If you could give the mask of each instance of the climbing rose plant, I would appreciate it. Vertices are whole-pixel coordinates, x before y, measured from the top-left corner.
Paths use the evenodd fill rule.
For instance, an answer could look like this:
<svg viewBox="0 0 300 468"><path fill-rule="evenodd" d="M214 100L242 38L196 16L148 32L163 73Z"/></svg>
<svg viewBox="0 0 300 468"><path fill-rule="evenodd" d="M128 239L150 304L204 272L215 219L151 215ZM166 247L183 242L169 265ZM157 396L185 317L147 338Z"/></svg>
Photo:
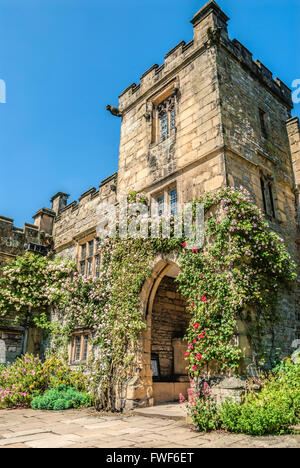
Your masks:
<svg viewBox="0 0 300 468"><path fill-rule="evenodd" d="M187 335L188 345L186 356L191 376L197 376L203 372L203 365L213 361L218 364L220 370L229 368L233 370L238 369L241 358L241 351L235 338L238 328L239 319L248 325L248 335L257 338L251 342L256 349L258 360L263 360L263 346L260 339L264 329L279 318L276 312L279 286L291 284L296 278L296 267L285 247L282 239L270 229L261 211L252 201L248 192L242 188L238 191L232 188L226 188L214 194L209 194L202 198L206 211L214 209L218 216L210 216L206 222L206 232L207 242L203 251L187 250L184 242L180 262L181 272L178 278L179 290L186 299L192 316ZM251 316L250 311L254 312L254 320Z"/></svg>
<svg viewBox="0 0 300 468"><path fill-rule="evenodd" d="M192 317L187 333L187 344L186 359L191 376L196 378L203 370L205 364L215 361L221 369L237 370L242 356L236 338L239 318L245 320L249 327L249 335L257 336L257 344L265 328L278 319L276 312L279 285L292 283L296 278L296 267L279 236L271 231L262 213L252 201L248 192L244 189L224 188L217 192L207 194L200 200L194 200L195 212L197 203L204 203L206 218L206 242L203 249L187 249L187 239L138 239L106 239L101 242L100 251L102 262L99 279L87 279L74 273L69 263L55 263L46 268L47 274L43 274L43 258L34 257L32 268L7 267L4 286L5 293L0 293L0 311L13 310L17 306L22 313L32 302L32 307L55 305L61 326L49 322L45 315L41 314L40 326L50 332L54 343L58 335L68 338L60 343L65 346L73 330L78 327L89 328L92 332L93 352L88 365L91 374L90 383L99 408L114 409L123 384L130 375L134 375L140 335L145 328L139 295L145 280L151 275L151 264L158 253L178 252L181 271L178 278L178 288L186 300ZM128 198L132 203L141 198L131 191ZM244 314L254 310L255 318L251 320ZM33 277L34 289L27 279ZM150 223L147 218L143 222Z"/></svg>
<svg viewBox="0 0 300 468"><path fill-rule="evenodd" d="M54 260L49 258L28 253L21 257L18 257L10 262L1 270L2 276L0 279L0 321L8 320L12 316L15 323L31 322L36 315L47 310L50 305L59 302L62 296L62 287L66 278L70 276L75 269L75 265L73 263L59 259Z"/></svg>

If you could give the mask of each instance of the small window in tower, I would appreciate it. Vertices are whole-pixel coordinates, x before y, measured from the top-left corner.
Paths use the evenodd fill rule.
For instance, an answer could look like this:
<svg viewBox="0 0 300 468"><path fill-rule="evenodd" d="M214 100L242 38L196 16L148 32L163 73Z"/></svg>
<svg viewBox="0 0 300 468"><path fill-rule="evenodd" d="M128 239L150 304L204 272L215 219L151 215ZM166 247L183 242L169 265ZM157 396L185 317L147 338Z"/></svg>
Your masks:
<svg viewBox="0 0 300 468"><path fill-rule="evenodd" d="M273 189L272 177L267 175L261 175L260 179L263 204L264 212L269 216L274 218L276 217L275 208Z"/></svg>
<svg viewBox="0 0 300 468"><path fill-rule="evenodd" d="M259 109L260 124L261 128L262 135L266 138L268 137L266 126L266 114L263 110Z"/></svg>
<svg viewBox="0 0 300 468"><path fill-rule="evenodd" d="M274 203L273 192L272 183L269 183L268 186L269 196L270 204L270 208L272 216L275 218L275 212Z"/></svg>
<svg viewBox="0 0 300 468"><path fill-rule="evenodd" d="M176 122L175 101L175 97L171 96L162 102L156 106L157 124L154 126L157 130L156 140L158 141L166 139L169 136L176 130Z"/></svg>
<svg viewBox="0 0 300 468"><path fill-rule="evenodd" d="M92 240L88 243L89 251L89 257L93 256L94 252L94 240Z"/></svg>
<svg viewBox="0 0 300 468"><path fill-rule="evenodd" d="M177 215L177 190L175 189L173 190L171 190L169 194L170 202L170 211L172 215Z"/></svg>
<svg viewBox="0 0 300 468"><path fill-rule="evenodd" d="M175 107L174 104L171 108L170 113L170 127L171 131L175 129Z"/></svg>
<svg viewBox="0 0 300 468"><path fill-rule="evenodd" d="M157 198L157 203L158 215L161 216L163 215L164 211L164 196L163 194L158 197Z"/></svg>
<svg viewBox="0 0 300 468"><path fill-rule="evenodd" d="M264 210L266 214L267 212L267 208L266 197L265 186L265 182L263 177L260 178L261 187L263 202Z"/></svg>
<svg viewBox="0 0 300 468"><path fill-rule="evenodd" d="M165 111L161 111L159 115L160 123L160 134L162 138L167 137L168 133L168 116L166 112Z"/></svg>

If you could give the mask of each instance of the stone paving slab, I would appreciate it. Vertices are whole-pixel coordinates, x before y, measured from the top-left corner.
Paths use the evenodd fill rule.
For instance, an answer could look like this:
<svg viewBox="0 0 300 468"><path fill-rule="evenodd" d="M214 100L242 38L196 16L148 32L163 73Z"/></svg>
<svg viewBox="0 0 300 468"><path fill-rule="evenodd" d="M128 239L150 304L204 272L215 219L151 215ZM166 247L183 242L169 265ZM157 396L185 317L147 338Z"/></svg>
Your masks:
<svg viewBox="0 0 300 468"><path fill-rule="evenodd" d="M168 418L166 408L153 409L155 417L150 417L151 410L145 415L138 412L128 414L110 415L99 413L91 409L73 410L55 412L35 411L30 409L14 410L0 410L0 448L156 448L256 448L300 448L300 435L273 437L251 437L244 435L221 433L200 434L194 431L181 420ZM174 414L178 409L178 406L170 409Z"/></svg>
<svg viewBox="0 0 300 468"><path fill-rule="evenodd" d="M165 418L172 419L180 421L186 421L186 412L185 407L176 403L162 404L156 405L152 407L135 409L133 412L136 414L148 417Z"/></svg>

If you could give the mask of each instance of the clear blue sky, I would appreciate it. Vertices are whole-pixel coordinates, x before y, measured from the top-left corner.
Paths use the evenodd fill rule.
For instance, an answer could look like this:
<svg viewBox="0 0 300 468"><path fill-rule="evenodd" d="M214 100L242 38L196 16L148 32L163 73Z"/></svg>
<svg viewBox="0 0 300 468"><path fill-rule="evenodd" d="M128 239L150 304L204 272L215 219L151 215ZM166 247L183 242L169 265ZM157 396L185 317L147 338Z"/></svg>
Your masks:
<svg viewBox="0 0 300 468"><path fill-rule="evenodd" d="M111 116L104 107L107 103L116 105L119 94L133 82L137 82L145 70L155 63L161 64L166 53L181 40L192 40L192 26L189 22L195 12L205 4L205 0L0 0L0 79L5 80L7 87L7 104L0 104L0 214L14 218L16 225L22 226L24 221L31 222L31 216L42 206L49 206L49 198L58 191L71 193L70 201L78 198L80 194L117 170L120 127L121 120ZM300 44L298 23L300 16L300 0L219 0L219 4L231 20L229 24L230 37L240 40L263 63L290 87L294 79L300 78L299 49ZM294 111L299 115L300 104Z"/></svg>

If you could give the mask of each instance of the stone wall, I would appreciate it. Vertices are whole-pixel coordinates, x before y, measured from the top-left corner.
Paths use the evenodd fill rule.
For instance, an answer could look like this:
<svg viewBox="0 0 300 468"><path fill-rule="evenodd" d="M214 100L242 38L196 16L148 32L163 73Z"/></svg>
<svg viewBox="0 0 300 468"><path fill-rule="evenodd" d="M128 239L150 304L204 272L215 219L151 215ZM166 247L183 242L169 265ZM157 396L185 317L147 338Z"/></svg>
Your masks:
<svg viewBox="0 0 300 468"><path fill-rule="evenodd" d="M206 191L225 185L225 169L222 152L219 150L223 143L219 94L217 82L216 51L212 48L206 48L202 41L192 41L188 44L181 43L166 55L164 66L150 68L141 78L140 85L127 89L120 97L120 109L123 115L121 133L118 179L119 190L125 190L132 185L136 189L152 193L160 189L162 184L169 184L176 178L180 201L188 201ZM153 106L175 87L179 90L175 101L176 129L167 139L153 142ZM148 121L145 117L148 111L152 116Z"/></svg>
<svg viewBox="0 0 300 468"><path fill-rule="evenodd" d="M14 226L14 220L6 217L0 216L0 262L4 265L7 261L12 259L25 253L25 244L36 244L50 248L51 240L44 231L40 231L39 227L33 224L25 223L23 229Z"/></svg>
<svg viewBox="0 0 300 468"><path fill-rule="evenodd" d="M99 190L94 187L82 194L78 202L74 201L65 206L58 211L54 222L53 235L55 241L54 250L60 257L75 260L77 252L76 248L81 239L93 233L96 235L96 227L99 221L99 205L102 203L108 203L115 204L116 200L116 195L117 173L100 183ZM57 197L54 197L54 203L57 203Z"/></svg>
<svg viewBox="0 0 300 468"><path fill-rule="evenodd" d="M0 330L0 364L4 364L8 362L14 362L15 358L21 355L23 344L23 332L21 329L17 330L8 329L8 330L4 329Z"/></svg>

